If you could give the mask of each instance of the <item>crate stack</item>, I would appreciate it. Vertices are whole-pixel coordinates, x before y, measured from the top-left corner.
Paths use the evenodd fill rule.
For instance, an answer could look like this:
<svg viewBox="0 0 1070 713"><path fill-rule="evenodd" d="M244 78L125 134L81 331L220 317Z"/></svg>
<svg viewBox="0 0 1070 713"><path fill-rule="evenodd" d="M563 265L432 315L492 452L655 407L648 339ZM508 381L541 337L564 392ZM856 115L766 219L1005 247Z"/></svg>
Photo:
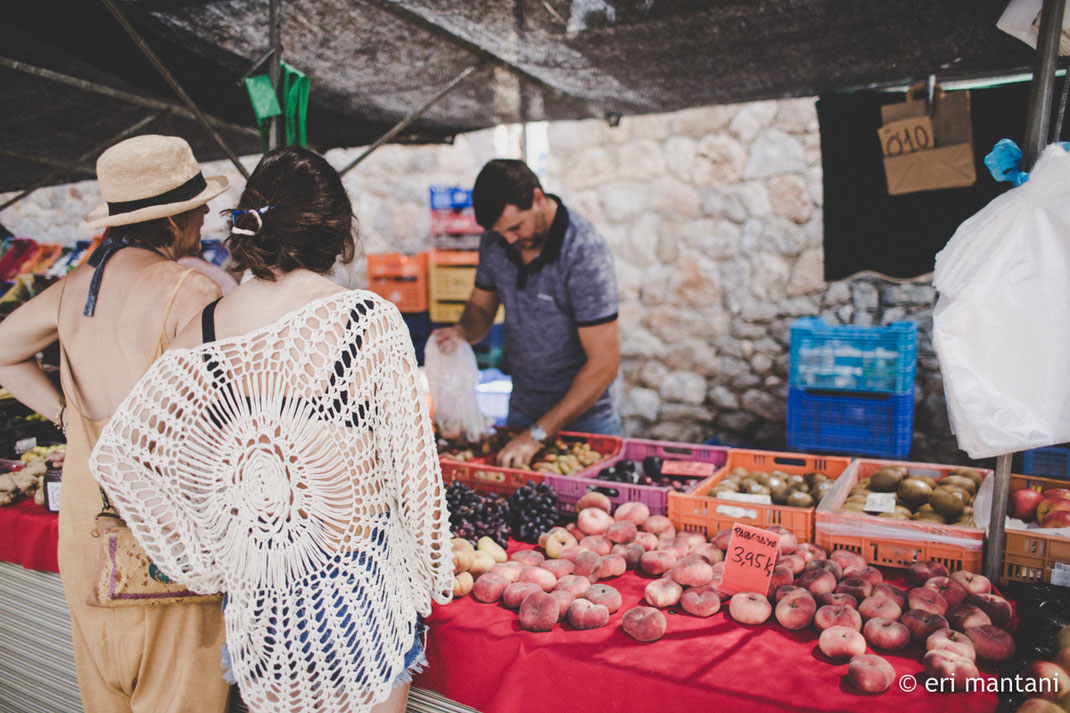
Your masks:
<svg viewBox="0 0 1070 713"><path fill-rule="evenodd" d="M431 330L431 323L428 311L428 253L409 255L395 253L370 254L366 257L369 289L395 304L401 312L409 329L419 364L423 364L425 344Z"/></svg>
<svg viewBox="0 0 1070 713"><path fill-rule="evenodd" d="M914 386L917 348L917 324L910 322L896 322L880 327L828 324L816 316L796 320L791 329L787 438L788 445L799 450L894 458L904 458L909 454L913 431Z"/></svg>
<svg viewBox="0 0 1070 713"><path fill-rule="evenodd" d="M1070 480L1070 444L1061 444L1061 445L1028 450L1023 453L1023 470L1024 474L1062 480Z"/></svg>
<svg viewBox="0 0 1070 713"><path fill-rule="evenodd" d="M459 319L474 287L476 270L478 263L478 251L454 251L432 250L429 259L429 313L433 328L455 324ZM500 365L504 349L504 309L500 307L493 325L484 339L472 346L480 369L494 368Z"/></svg>
<svg viewBox="0 0 1070 713"><path fill-rule="evenodd" d="M476 222L472 198L472 190L451 186L432 185L429 189L431 210L430 215L430 224L431 244L434 249L452 251L477 250L483 230Z"/></svg>

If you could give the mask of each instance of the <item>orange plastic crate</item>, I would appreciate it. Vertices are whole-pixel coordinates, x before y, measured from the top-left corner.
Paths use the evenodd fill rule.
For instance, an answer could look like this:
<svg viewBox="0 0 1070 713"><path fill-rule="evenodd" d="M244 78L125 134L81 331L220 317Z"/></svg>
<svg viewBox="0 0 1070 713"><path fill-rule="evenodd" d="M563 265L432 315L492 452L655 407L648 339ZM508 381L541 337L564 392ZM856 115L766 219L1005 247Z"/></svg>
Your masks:
<svg viewBox="0 0 1070 713"><path fill-rule="evenodd" d="M896 567L908 567L918 561L931 560L943 563L952 571L961 568L978 573L983 567L984 527L970 527L891 519L855 512L838 512L853 486L882 467L890 465L906 467L909 474L927 475L940 480L959 466L872 459L857 459L841 477L840 482L817 507L815 525L815 543L830 551L842 548L857 552L873 564ZM991 470L974 468L987 479L993 474Z"/></svg>
<svg viewBox="0 0 1070 713"><path fill-rule="evenodd" d="M1055 535L1035 533L1029 530L1006 529L1006 539L1002 583L1011 581L1032 583L1037 582L1050 582L1055 563L1070 564L1070 539ZM1010 474L1010 492L1028 487L1040 491L1057 488L1064 488L1068 485L1066 481L1042 477Z"/></svg>
<svg viewBox="0 0 1070 713"><path fill-rule="evenodd" d="M668 516L678 530L703 532L710 537L720 530L730 528L736 522L763 528L772 525L779 525L791 531L800 542L812 542L814 527L814 507L804 508L776 505L767 505L724 500L707 495L715 485L737 467L741 466L749 470L767 472L778 470L788 474L803 474L816 471L824 473L833 481L845 471L851 462L849 457L821 456L794 453L731 449L726 464L712 476L688 493L671 492L668 496Z"/></svg>
<svg viewBox="0 0 1070 713"><path fill-rule="evenodd" d="M508 496L530 481L537 484L545 481L545 474L541 471L510 468L497 465L495 461L496 452L467 461L462 462L440 457L444 483L448 484L457 480L476 491L500 494ZM608 458L619 454L622 441L620 437L597 434L590 434L570 432L560 432L553 437L566 442L587 441L592 449L604 456L603 461L577 474L576 477L597 471Z"/></svg>
<svg viewBox="0 0 1070 713"><path fill-rule="evenodd" d="M422 312L428 310L428 253L409 255L390 253L388 254L369 254L367 257L369 289L394 303L403 312Z"/></svg>

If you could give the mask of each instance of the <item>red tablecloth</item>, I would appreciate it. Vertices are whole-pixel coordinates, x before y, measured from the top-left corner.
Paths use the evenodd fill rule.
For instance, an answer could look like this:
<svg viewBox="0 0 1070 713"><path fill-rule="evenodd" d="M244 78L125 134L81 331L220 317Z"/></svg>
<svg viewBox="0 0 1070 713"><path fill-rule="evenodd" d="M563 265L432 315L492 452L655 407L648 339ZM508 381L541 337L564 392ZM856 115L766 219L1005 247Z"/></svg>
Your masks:
<svg viewBox="0 0 1070 713"><path fill-rule="evenodd" d="M651 644L636 643L619 628L624 612L639 604L649 578L629 571L621 577L604 581L619 590L624 602L605 628L581 631L561 623L548 633L532 633L520 628L517 614L498 604L483 604L468 596L445 606L436 606L429 620L428 667L414 683L486 713L585 711L629 713L729 711L735 713L768 711L897 713L990 712L998 707L995 693L928 693L921 685L910 694L900 689L898 677L919 674L924 647L916 642L903 651L892 653L869 650L886 658L897 670L897 682L883 695L859 693L846 680L847 663L833 663L817 649L817 631L788 632L773 620L755 628L738 624L727 616L727 606L710 618L693 617L683 612L667 614L668 628L665 637ZM995 667L984 664L981 676L995 675ZM897 580L896 570L885 570L889 580Z"/></svg>
<svg viewBox="0 0 1070 713"><path fill-rule="evenodd" d="M48 512L44 507L36 505L32 499L24 499L18 502L0 508L0 561L19 564L28 569L59 572L57 555L58 543L58 514Z"/></svg>

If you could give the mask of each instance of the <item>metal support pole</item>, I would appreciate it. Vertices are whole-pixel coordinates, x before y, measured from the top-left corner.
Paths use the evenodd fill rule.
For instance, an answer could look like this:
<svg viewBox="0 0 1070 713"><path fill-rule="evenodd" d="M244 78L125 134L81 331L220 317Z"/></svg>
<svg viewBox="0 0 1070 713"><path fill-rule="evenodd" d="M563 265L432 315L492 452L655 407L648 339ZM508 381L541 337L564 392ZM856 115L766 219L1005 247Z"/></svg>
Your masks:
<svg viewBox="0 0 1070 713"><path fill-rule="evenodd" d="M1065 0L1044 0L1039 27L1036 62L1030 90L1029 107L1021 165L1023 171L1030 171L1040 154L1047 144L1054 87L1054 79Z"/></svg>
<svg viewBox="0 0 1070 713"><path fill-rule="evenodd" d="M481 62L468 67L451 80L444 88L424 105L395 125L348 165L339 171L339 175L343 175L355 167L382 145L386 143L409 125L481 67L485 64Z"/></svg>
<svg viewBox="0 0 1070 713"><path fill-rule="evenodd" d="M71 164L46 176L29 188L9 200L0 206L1 211L20 201L42 186L49 184L59 176L70 171L71 167L77 166L87 161L95 159L101 152L130 135L140 130L165 114L155 114L139 121L74 159Z"/></svg>
<svg viewBox="0 0 1070 713"><path fill-rule="evenodd" d="M150 62L167 82L183 102L194 114L197 120L220 147L244 178L248 179L249 173L211 125L205 116L169 71L162 63L149 46L117 6L114 0L102 0L105 6L131 38Z"/></svg>
<svg viewBox="0 0 1070 713"><path fill-rule="evenodd" d="M997 457L994 486L992 497L991 515L984 561L984 575L995 584L1001 580L1005 545L1005 521L1009 496L1009 482L1012 454L1004 454Z"/></svg>
<svg viewBox="0 0 1070 713"><path fill-rule="evenodd" d="M281 47L280 43L281 31L280 0L270 0L269 13L269 46L274 47L269 66L269 76L273 88L278 96L279 89L281 62ZM280 127L279 117L275 116L269 120L268 149L277 148L280 144L279 131Z"/></svg>
<svg viewBox="0 0 1070 713"><path fill-rule="evenodd" d="M79 78L56 72L5 57L0 57L0 67L11 69L20 72L119 100L159 111L168 111L178 116L196 120L196 115L183 105L141 96ZM206 115L209 122L215 126L259 138L259 132L251 127L239 125Z"/></svg>

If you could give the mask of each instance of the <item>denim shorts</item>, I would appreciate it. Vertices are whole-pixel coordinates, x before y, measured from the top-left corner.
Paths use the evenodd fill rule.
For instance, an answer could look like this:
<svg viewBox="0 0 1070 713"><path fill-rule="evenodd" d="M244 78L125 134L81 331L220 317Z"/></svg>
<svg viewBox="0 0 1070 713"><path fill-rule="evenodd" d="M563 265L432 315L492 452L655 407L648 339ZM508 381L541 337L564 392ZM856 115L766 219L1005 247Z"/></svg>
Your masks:
<svg viewBox="0 0 1070 713"><path fill-rule="evenodd" d="M377 575L379 563L364 553L350 552L336 555L315 576L324 585L310 597L293 602L292 617L299 622L295 631L287 632L298 656L309 651L316 644L326 663L322 678L337 687L342 687L342 671L332 665L337 654L346 649L353 651L357 645L357 632L355 627L347 634L346 630L330 629L332 622L349 621L352 613L366 617L367 611L350 612L340 600L330 596L330 589L339 587L358 592L363 588L361 581L349 574L348 567L342 567L343 561L355 559L357 566ZM411 682L413 674L419 673L426 664L425 652L426 626L418 616L414 626L414 640L404 656L404 667L392 683L394 687ZM278 614L266 592L263 597L256 597L256 610L266 621L265 642L272 645L276 643ZM252 678L270 677L280 681L286 676L282 671L268 672L264 666L255 661L250 664ZM222 652L225 681L235 683L228 650L225 644ZM381 545L382 530L375 530L372 540ZM225 618L229 597L225 595L222 606ZM379 631L372 625L372 636ZM357 596L361 602L367 598ZM358 673L363 678L364 670Z"/></svg>

